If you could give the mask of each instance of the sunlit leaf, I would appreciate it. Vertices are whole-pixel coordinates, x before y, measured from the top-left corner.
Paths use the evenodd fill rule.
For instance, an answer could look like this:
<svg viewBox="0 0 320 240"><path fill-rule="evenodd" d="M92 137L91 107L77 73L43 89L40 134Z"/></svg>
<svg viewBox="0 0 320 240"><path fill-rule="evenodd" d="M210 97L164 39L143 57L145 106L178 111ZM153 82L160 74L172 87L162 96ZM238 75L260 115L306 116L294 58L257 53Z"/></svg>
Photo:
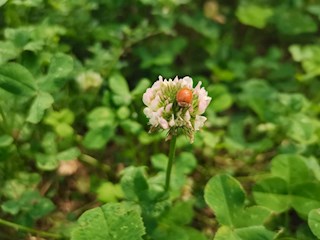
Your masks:
<svg viewBox="0 0 320 240"><path fill-rule="evenodd" d="M205 200L210 207L214 212L220 224L226 225L231 227L235 225L237 215L241 210L244 206L245 194L240 184L233 178L227 175L219 175L210 179L205 188Z"/></svg>
<svg viewBox="0 0 320 240"><path fill-rule="evenodd" d="M241 4L238 8L236 14L241 23L258 28L264 28L266 25L268 20L273 14L273 9L265 6L261 6L252 4Z"/></svg>
<svg viewBox="0 0 320 240"><path fill-rule="evenodd" d="M266 229L265 227L261 226L255 226L236 229L233 229L229 227L224 226L219 228L214 238L214 240L243 240L247 239L262 240L273 240L276 234Z"/></svg>
<svg viewBox="0 0 320 240"><path fill-rule="evenodd" d="M44 115L45 110L49 108L52 104L54 101L53 97L48 93L46 92L39 92L35 98L31 106L28 117L27 116L27 121L35 124L41 121Z"/></svg>
<svg viewBox="0 0 320 240"><path fill-rule="evenodd" d="M304 158L298 155L284 154L280 155L279 155L272 159L272 162L271 171L273 175L283 179L287 182L289 187L293 186L295 184L302 183L304 182L313 180L314 178L310 170L307 166Z"/></svg>
<svg viewBox="0 0 320 240"><path fill-rule="evenodd" d="M143 222L141 217L139 207L130 203L122 202L124 203L110 203L97 208L92 209L87 211L80 217L78 221L78 225L73 231L71 237L72 240L89 240L87 239L103 240L107 239L112 240L142 240L142 237L145 233Z"/></svg>
<svg viewBox="0 0 320 240"><path fill-rule="evenodd" d="M4 5L8 0L0 0L0 7Z"/></svg>
<svg viewBox="0 0 320 240"><path fill-rule="evenodd" d="M122 75L116 74L117 75L112 75L109 80L109 84L110 88L114 94L113 99L114 103L117 105L126 105L130 104L131 100L131 95L130 93L128 84L126 80Z"/></svg>

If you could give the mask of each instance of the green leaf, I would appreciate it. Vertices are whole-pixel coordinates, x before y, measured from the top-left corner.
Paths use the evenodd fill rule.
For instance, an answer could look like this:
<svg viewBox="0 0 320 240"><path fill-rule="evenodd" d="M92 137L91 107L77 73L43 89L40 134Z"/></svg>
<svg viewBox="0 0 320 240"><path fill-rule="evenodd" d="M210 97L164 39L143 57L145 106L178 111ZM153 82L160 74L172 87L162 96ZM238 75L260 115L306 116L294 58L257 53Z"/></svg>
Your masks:
<svg viewBox="0 0 320 240"><path fill-rule="evenodd" d="M35 197L32 203L32 207L29 212L28 212L33 219L39 219L45 216L51 212L55 209L55 206L50 199L42 197L41 197L39 193L39 196Z"/></svg>
<svg viewBox="0 0 320 240"><path fill-rule="evenodd" d="M94 129L101 128L107 126L112 126L114 125L115 117L114 110L113 112L110 108L104 107L98 107L94 109L89 113L87 121L88 126L90 129Z"/></svg>
<svg viewBox="0 0 320 240"><path fill-rule="evenodd" d="M252 206L248 208L244 208L245 198L245 194L241 186L237 180L228 175L219 175L210 179L208 183L205 188L205 192L204 196L205 200L210 207L214 212L220 224L228 226L234 229L242 229L248 227L257 226L262 227L266 220L270 217L272 212L268 209L263 207L257 206ZM220 231L226 231L226 233L230 238L235 237L237 240L237 236L234 232L230 233L227 228ZM220 239L224 239L223 235Z"/></svg>
<svg viewBox="0 0 320 240"><path fill-rule="evenodd" d="M39 92L35 98L30 108L28 116L26 120L31 123L35 124L39 123L42 119L44 115L44 111L50 107L54 101L53 97L48 93L46 92Z"/></svg>
<svg viewBox="0 0 320 240"><path fill-rule="evenodd" d="M265 6L260 6L252 4L240 4L236 12L236 15L240 22L246 25L247 25L262 29L263 28L267 25L268 20L273 14L273 9L269 8Z"/></svg>
<svg viewBox="0 0 320 240"><path fill-rule="evenodd" d="M318 182L308 182L310 183L305 183L297 185L293 188L292 193L292 205L295 210L303 217L307 217L309 213L312 209L320 208L320 186Z"/></svg>
<svg viewBox="0 0 320 240"><path fill-rule="evenodd" d="M164 154L160 153L161 154L156 154L151 156L151 162L154 168L165 171L167 166L168 160L168 156Z"/></svg>
<svg viewBox="0 0 320 240"><path fill-rule="evenodd" d="M208 89L208 93L214 100L214 106L213 108L215 112L220 112L226 110L231 107L233 103L233 99L226 86L221 84L216 84L213 86L209 86Z"/></svg>
<svg viewBox="0 0 320 240"><path fill-rule="evenodd" d="M119 184L114 184L111 182L107 182L100 185L97 190L97 197L100 201L105 202L118 202L119 199L123 198L124 194Z"/></svg>
<svg viewBox="0 0 320 240"><path fill-rule="evenodd" d="M0 0L0 7L4 5L8 0Z"/></svg>
<svg viewBox="0 0 320 240"><path fill-rule="evenodd" d="M232 229L226 226L223 226L219 228L215 235L214 240L244 240L237 236L236 234Z"/></svg>
<svg viewBox="0 0 320 240"><path fill-rule="evenodd" d="M195 168L197 164L197 161L194 155L195 154L193 154L189 152L183 152L177 156L175 166L176 171L185 174L190 174Z"/></svg>
<svg viewBox="0 0 320 240"><path fill-rule="evenodd" d="M275 100L277 99L277 91L268 85L266 81L262 79L251 79L242 85L243 90L243 94L240 95L240 100L248 106L258 115L260 119L264 121L273 122L276 117L276 114L270 108ZM279 104L277 104L277 108L279 108Z"/></svg>
<svg viewBox="0 0 320 240"><path fill-rule="evenodd" d="M189 237L189 239L187 240L208 240L204 233L201 232L197 230L193 227L187 227L189 228L184 228L185 233L186 232Z"/></svg>
<svg viewBox="0 0 320 240"><path fill-rule="evenodd" d="M58 53L52 57L48 72L48 78L52 80L57 78L61 78L66 77L70 74L73 69L73 58L70 56L63 53Z"/></svg>
<svg viewBox="0 0 320 240"><path fill-rule="evenodd" d="M311 171L306 164L305 159L302 157L298 155L288 154L280 154L282 155L278 155L272 159L271 171L273 175L283 179L288 183L289 188L296 184L303 183L307 181L310 181L314 179L313 175Z"/></svg>
<svg viewBox="0 0 320 240"><path fill-rule="evenodd" d="M65 84L68 79L68 75L72 72L74 63L73 62L73 58L70 56L62 53L58 53L52 57L51 60L48 72L48 75L40 82L39 83L40 89L44 90L42 91L50 92L50 93L59 91Z"/></svg>
<svg viewBox="0 0 320 240"><path fill-rule="evenodd" d="M17 57L19 53L17 49L13 43L12 42L8 42L0 41L0 64L2 64L8 61L9 60L13 59ZM1 0L0 1L0 7L1 5Z"/></svg>
<svg viewBox="0 0 320 240"><path fill-rule="evenodd" d="M312 232L315 236L320 239L320 209L314 209L310 211L308 215L308 224Z"/></svg>
<svg viewBox="0 0 320 240"><path fill-rule="evenodd" d="M109 86L111 90L114 94L112 97L115 104L119 106L120 105L129 105L131 102L131 95L130 93L128 84L126 80L122 75L118 74L113 74L109 79Z"/></svg>
<svg viewBox="0 0 320 240"><path fill-rule="evenodd" d="M83 142L83 144L86 148L91 149L99 149L103 148L112 137L114 134L114 127L110 126L104 126L106 127L99 128L95 128L89 131L85 136Z"/></svg>
<svg viewBox="0 0 320 240"><path fill-rule="evenodd" d="M51 212L55 209L55 206L50 199L41 196L39 192L38 191L30 190L26 190L28 191L24 191L20 198L19 198L15 200L11 200L6 202L1 206L3 210L11 214L15 215L19 212L23 212L35 220L39 219L45 216Z"/></svg>
<svg viewBox="0 0 320 240"><path fill-rule="evenodd" d="M298 142L304 144L306 144L318 141L317 135L315 134L316 128L316 124L317 124L315 120L303 114L297 114L293 116L292 116L284 122L284 123L287 128L287 136Z"/></svg>
<svg viewBox="0 0 320 240"><path fill-rule="evenodd" d="M129 122L130 113L131 113L129 108L126 106L122 106L119 108L118 109L116 113L118 119L123 120L128 120Z"/></svg>
<svg viewBox="0 0 320 240"><path fill-rule="evenodd" d="M127 202L121 203L112 203L106 204L101 207L96 208L86 211L78 220L78 225L73 231L71 235L71 240L86 240L90 239L99 240L143 240L142 236L146 233L145 232L142 219L140 215L140 210L138 206Z"/></svg>
<svg viewBox="0 0 320 240"><path fill-rule="evenodd" d="M291 205L291 201L290 196L288 190L288 186L287 182L283 179L278 177L274 177L272 178L268 178L261 181L256 184L253 189L253 195L255 200L257 204L264 206L276 212L281 212L285 211L289 209Z"/></svg>
<svg viewBox="0 0 320 240"><path fill-rule="evenodd" d="M306 14L301 11L288 9L283 9L278 12L276 18L275 17L276 23L276 25L279 31L284 34L292 35L296 35L304 33L313 33L317 31L317 24L314 19L310 16Z"/></svg>
<svg viewBox="0 0 320 240"><path fill-rule="evenodd" d="M170 208L169 212L164 216L166 222L167 220L169 224L170 223L174 223L178 225L185 225L190 223L191 222L194 215L193 206L193 201L180 201Z"/></svg>
<svg viewBox="0 0 320 240"><path fill-rule="evenodd" d="M257 226L261 225L261 227L272 214L271 210L267 208L260 206L252 206L245 209L244 210L239 216L238 219L237 224L239 228L244 227L253 226Z"/></svg>
<svg viewBox="0 0 320 240"><path fill-rule="evenodd" d="M239 239L248 240L246 239L263 240L273 240L276 234L275 233L268 230L263 226L251 226L249 227L243 228L239 228L235 230L236 234L241 238Z"/></svg>
<svg viewBox="0 0 320 240"><path fill-rule="evenodd" d="M0 67L0 88L1 88L13 94L17 95L30 96L28 97L35 95L36 91L36 84L34 79L31 73L24 67L23 66L16 63L8 63L1 66Z"/></svg>
<svg viewBox="0 0 320 240"><path fill-rule="evenodd" d="M74 117L75 119L74 113L69 109L65 108L59 111L51 111L47 116L45 119L45 123L49 125L54 126L58 125L62 123L71 124L74 122Z"/></svg>
<svg viewBox="0 0 320 240"><path fill-rule="evenodd" d="M133 97L140 96L145 92L147 88L151 86L150 80L149 80L145 78L144 78L139 81L138 82L136 86L132 91L131 94Z"/></svg>
<svg viewBox="0 0 320 240"><path fill-rule="evenodd" d="M126 119L128 120L121 121L120 125L125 131L136 135L143 129L140 123L137 122L130 119Z"/></svg>
<svg viewBox="0 0 320 240"><path fill-rule="evenodd" d="M123 171L123 175L121 179L121 186L125 195L127 199L133 201L142 200L148 200L148 195L149 185L147 181L145 170L145 167L128 167Z"/></svg>
<svg viewBox="0 0 320 240"><path fill-rule="evenodd" d="M81 152L80 151L77 147L74 147L67 149L57 154L57 158L60 162L60 160L64 161L73 160L80 156Z"/></svg>
<svg viewBox="0 0 320 240"><path fill-rule="evenodd" d="M12 215L16 215L20 210L20 205L16 203L18 202L15 200L8 200L10 201L5 201L1 206L1 208L3 211Z"/></svg>
<svg viewBox="0 0 320 240"><path fill-rule="evenodd" d="M235 179L230 176L226 175L219 175L210 179L205 188L204 198L206 202L214 212L220 224L226 225L231 227L235 225L237 215L241 210L244 206L245 194L241 186Z"/></svg>
<svg viewBox="0 0 320 240"><path fill-rule="evenodd" d="M276 234L275 233L268 230L263 226L252 226L243 228L233 229L229 227L223 226L218 229L218 230L215 236L214 240L252 240L273 240Z"/></svg>
<svg viewBox="0 0 320 240"><path fill-rule="evenodd" d="M1 135L0 138L0 148L7 147L14 141L13 137L9 135Z"/></svg>
<svg viewBox="0 0 320 240"><path fill-rule="evenodd" d="M152 239L163 240L178 240L176 239L183 240L189 240L189 237L185 231L184 228L181 227L176 225L161 225L153 232L152 233Z"/></svg>
<svg viewBox="0 0 320 240"><path fill-rule="evenodd" d="M40 153L36 153L38 154L35 154L36 162L37 167L42 170L49 171L55 170L58 166L58 162L55 155L48 155Z"/></svg>
<svg viewBox="0 0 320 240"><path fill-rule="evenodd" d="M1 190L1 192L6 198L11 199L19 199L24 192L28 190L31 190L36 189L41 180L41 178L40 174L36 173L19 172L15 175L15 179L7 180ZM11 190L14 189L14 191Z"/></svg>
<svg viewBox="0 0 320 240"><path fill-rule="evenodd" d="M66 138L72 136L72 135L74 132L73 128L68 124L61 122L63 123L58 124L55 126L54 127L55 131L59 136L63 138L66 137Z"/></svg>

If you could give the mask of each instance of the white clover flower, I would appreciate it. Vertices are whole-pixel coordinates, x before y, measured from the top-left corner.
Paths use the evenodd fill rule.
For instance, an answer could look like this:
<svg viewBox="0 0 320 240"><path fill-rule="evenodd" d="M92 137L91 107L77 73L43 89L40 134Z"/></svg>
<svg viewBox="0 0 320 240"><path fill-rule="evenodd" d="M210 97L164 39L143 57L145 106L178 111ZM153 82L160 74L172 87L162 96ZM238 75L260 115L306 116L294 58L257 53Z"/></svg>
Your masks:
<svg viewBox="0 0 320 240"><path fill-rule="evenodd" d="M201 116L205 111L211 101L211 97L209 97L207 91L202 87L200 81L194 89L193 86L193 79L187 76L181 79L177 77L174 80L170 79L169 80L165 79L161 76L159 76L159 80L154 83L152 87L147 89L143 96L143 103L147 106L144 110L145 115L149 118L149 123L151 127L150 131L160 129L169 130L167 139L170 139L172 135L176 135L180 133L185 134L189 137L191 142L193 142L194 136L194 132L199 130L203 127L206 117Z"/></svg>
<svg viewBox="0 0 320 240"><path fill-rule="evenodd" d="M92 71L86 71L88 72L81 73L76 79L76 81L81 89L84 91L88 90L89 89L96 89L100 87L103 81L103 80L100 74Z"/></svg>

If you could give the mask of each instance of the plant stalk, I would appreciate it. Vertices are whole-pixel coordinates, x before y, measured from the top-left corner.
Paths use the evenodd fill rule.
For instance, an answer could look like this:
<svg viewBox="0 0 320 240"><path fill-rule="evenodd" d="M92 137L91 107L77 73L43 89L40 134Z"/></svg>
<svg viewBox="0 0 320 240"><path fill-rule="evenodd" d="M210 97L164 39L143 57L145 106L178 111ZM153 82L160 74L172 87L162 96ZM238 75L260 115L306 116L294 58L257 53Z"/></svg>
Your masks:
<svg viewBox="0 0 320 240"><path fill-rule="evenodd" d="M56 239L61 239L62 237L61 235L53 233L42 231L27 227L14 223L10 222L0 218L0 224L5 226L13 228L17 230L19 230L36 234L43 237L55 238Z"/></svg>
<svg viewBox="0 0 320 240"><path fill-rule="evenodd" d="M170 184L171 172L173 163L175 156L176 144L176 140L177 136L175 135L173 135L171 140L170 141L169 158L166 173L165 191L166 193L170 188Z"/></svg>

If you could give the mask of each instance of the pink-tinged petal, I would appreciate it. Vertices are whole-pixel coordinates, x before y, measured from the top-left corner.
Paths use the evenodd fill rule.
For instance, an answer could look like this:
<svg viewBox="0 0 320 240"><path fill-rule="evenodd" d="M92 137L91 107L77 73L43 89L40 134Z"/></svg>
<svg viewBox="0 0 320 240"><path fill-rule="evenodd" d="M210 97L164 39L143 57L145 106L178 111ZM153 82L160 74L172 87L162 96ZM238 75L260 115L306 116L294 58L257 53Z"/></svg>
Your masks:
<svg viewBox="0 0 320 240"><path fill-rule="evenodd" d="M153 90L150 88L149 87L143 95L143 103L148 106L151 102L151 100L153 96Z"/></svg>
<svg viewBox="0 0 320 240"><path fill-rule="evenodd" d="M156 113L157 113L158 116L161 116L164 110L164 107L162 107L158 109Z"/></svg>
<svg viewBox="0 0 320 240"><path fill-rule="evenodd" d="M171 111L173 103L169 103L166 107L165 110L167 112Z"/></svg>
<svg viewBox="0 0 320 240"><path fill-rule="evenodd" d="M200 91L202 82L200 80L194 89L194 93L198 95L200 94Z"/></svg>
<svg viewBox="0 0 320 240"><path fill-rule="evenodd" d="M160 101L160 97L158 94L150 103L150 108L154 110L156 110L158 108Z"/></svg>
<svg viewBox="0 0 320 240"><path fill-rule="evenodd" d="M211 100L211 98L210 97L207 97L199 99L198 112L199 115L203 114L208 106Z"/></svg>
<svg viewBox="0 0 320 240"><path fill-rule="evenodd" d="M186 111L184 119L186 120L184 121L188 121L186 122L190 121L191 117L190 113L188 112L190 111Z"/></svg>
<svg viewBox="0 0 320 240"><path fill-rule="evenodd" d="M204 125L204 121L205 122L207 118L206 117L197 115L195 120L194 127L195 131L197 131L201 129Z"/></svg>
<svg viewBox="0 0 320 240"><path fill-rule="evenodd" d="M162 128L164 129L168 129L169 127L169 125L167 121L162 117L159 118L159 123Z"/></svg>

